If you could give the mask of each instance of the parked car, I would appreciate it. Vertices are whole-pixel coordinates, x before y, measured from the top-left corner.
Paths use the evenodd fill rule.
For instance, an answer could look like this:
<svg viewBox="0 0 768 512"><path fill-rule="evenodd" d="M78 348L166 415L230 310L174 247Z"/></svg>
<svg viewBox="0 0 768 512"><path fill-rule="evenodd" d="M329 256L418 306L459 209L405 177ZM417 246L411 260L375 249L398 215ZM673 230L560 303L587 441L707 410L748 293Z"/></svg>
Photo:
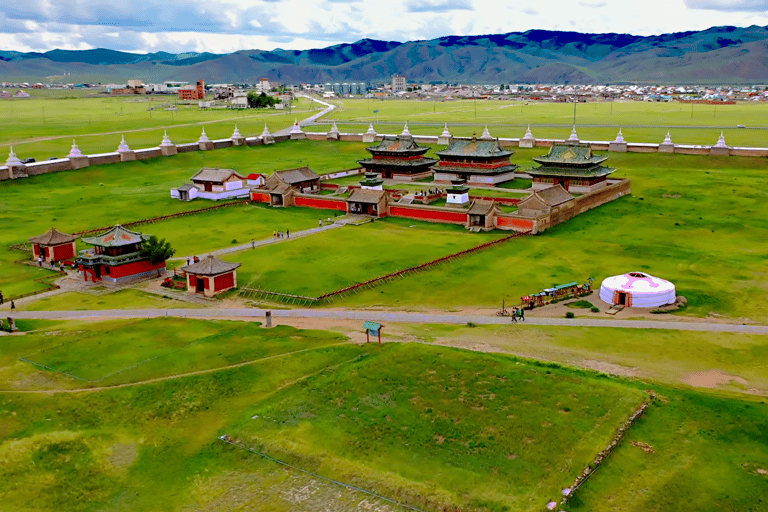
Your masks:
<svg viewBox="0 0 768 512"><path fill-rule="evenodd" d="M742 124L738 124L740 125L737 125L737 128L741 129L746 128L746 126Z"/></svg>
<svg viewBox="0 0 768 512"><path fill-rule="evenodd" d="M27 164L36 162L35 158L27 158L23 160L22 161L23 164Z"/></svg>

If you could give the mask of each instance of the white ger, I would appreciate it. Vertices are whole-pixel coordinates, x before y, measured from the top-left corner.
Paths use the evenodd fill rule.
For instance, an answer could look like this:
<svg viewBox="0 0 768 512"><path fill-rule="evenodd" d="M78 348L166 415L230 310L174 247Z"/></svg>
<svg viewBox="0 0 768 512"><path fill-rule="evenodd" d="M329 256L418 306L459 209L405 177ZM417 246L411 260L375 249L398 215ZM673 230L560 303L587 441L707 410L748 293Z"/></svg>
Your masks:
<svg viewBox="0 0 768 512"><path fill-rule="evenodd" d="M609 277L602 281L599 297L602 301L611 305L623 305L627 307L638 307L651 308L674 303L676 299L676 292L674 284L663 279L640 272L630 272L625 274Z"/></svg>

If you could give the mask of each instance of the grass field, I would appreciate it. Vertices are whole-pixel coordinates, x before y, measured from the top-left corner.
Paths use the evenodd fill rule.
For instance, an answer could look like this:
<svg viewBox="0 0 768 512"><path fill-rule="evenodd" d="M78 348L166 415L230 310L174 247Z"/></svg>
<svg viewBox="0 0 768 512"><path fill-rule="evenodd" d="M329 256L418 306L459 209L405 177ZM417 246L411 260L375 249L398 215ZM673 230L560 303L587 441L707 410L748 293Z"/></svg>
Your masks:
<svg viewBox="0 0 768 512"><path fill-rule="evenodd" d="M19 158L35 157L38 161L53 157L67 156L74 137L84 154L91 154L115 151L124 132L130 148L137 149L159 146L166 129L172 141L178 144L198 141L203 125L211 140L230 137L236 124L243 135L249 137L261 134L266 121L272 132L291 126L295 118L308 116L319 107L301 98L294 102L292 111L256 110L201 109L196 106L178 105L178 111L166 111L163 107L177 103L174 97L105 97L47 98L35 97L21 101L7 101L0 103L0 146L12 145Z"/></svg>
<svg viewBox="0 0 768 512"><path fill-rule="evenodd" d="M499 234L469 234L461 226L437 225L402 219L386 219L359 226L347 226L293 241L226 255L223 259L243 263L238 272L238 278L242 283L272 291L315 297L360 282L410 267L493 240Z"/></svg>
<svg viewBox="0 0 768 512"><path fill-rule="evenodd" d="M440 135L446 122L454 136L469 136L474 132L481 134L484 125L488 123L492 136L521 138L529 124L535 137L563 139L569 136L574 114L573 104L534 101L530 102L485 100L460 100L447 102L404 100L345 100L334 102L341 106L327 118L336 121L341 132L361 133L371 121L379 133L400 133L403 122L408 120L411 133L423 135ZM706 105L674 103L624 102L579 103L575 111L579 137L584 140L613 140L621 127L626 141L660 143L669 128L674 142L682 144L714 145L722 129L729 145L764 147L768 134L768 125L765 121L768 105L757 103L738 103L734 105ZM314 127L307 127L308 131L326 131L329 127L321 125ZM739 124L745 125L748 129L736 129ZM357 124L347 124L343 121L355 121Z"/></svg>
<svg viewBox="0 0 768 512"><path fill-rule="evenodd" d="M331 506L337 511L402 509L288 469L216 440L225 433L290 464L429 510L542 510L606 444L621 419L654 390L660 397L610 458L577 493L567 510L692 510L761 511L765 506L768 409L760 400L720 397L640 380L629 381L547 363L420 344L346 345L338 334L279 327L268 330L237 322L160 319L135 322L37 322L25 336L4 337L0 352L0 389L68 389L84 383L18 360L24 355L97 378L144 361L129 372L114 375L100 384L134 383L126 387L83 393L18 394L0 391L0 498L4 510L231 510L238 507L274 511L309 511ZM253 360L259 360L243 367L143 384L144 380ZM429 331L438 340L462 328L445 327L446 332ZM607 336L614 339L630 334L618 328Z"/></svg>
<svg viewBox="0 0 768 512"><path fill-rule="evenodd" d="M119 309L156 309L179 308L194 308L199 306L178 300L164 297L134 289L125 289L97 295L75 292L66 292L38 299L28 305L25 309L32 311L61 310L96 310Z"/></svg>

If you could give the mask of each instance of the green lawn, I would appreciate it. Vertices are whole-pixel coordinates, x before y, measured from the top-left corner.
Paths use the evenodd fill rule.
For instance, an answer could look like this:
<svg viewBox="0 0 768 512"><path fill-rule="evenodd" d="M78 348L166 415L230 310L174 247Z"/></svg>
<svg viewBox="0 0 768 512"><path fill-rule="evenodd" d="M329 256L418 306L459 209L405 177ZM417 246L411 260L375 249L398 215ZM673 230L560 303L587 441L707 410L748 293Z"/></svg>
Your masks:
<svg viewBox="0 0 768 512"><path fill-rule="evenodd" d="M124 289L98 295L75 292L65 292L36 300L25 307L24 310L35 311L58 310L97 310L120 309L157 309L180 308L195 308L200 306L179 300L168 298L134 289Z"/></svg>
<svg viewBox="0 0 768 512"><path fill-rule="evenodd" d="M225 260L243 263L238 272L238 280L243 285L249 284L267 290L314 297L363 281L416 265L496 239L498 234L480 234L468 233L461 226L437 225L400 219L386 219L359 226L346 226L308 237L223 256Z"/></svg>
<svg viewBox="0 0 768 512"><path fill-rule="evenodd" d="M327 117L336 121L341 132L362 133L372 121L377 132L394 134L402 132L402 122L408 121L410 130L413 134L438 136L442 131L444 122L448 124L453 136L471 136L473 132L479 135L487 123L492 136L522 138L529 123L535 138L568 138L573 121L574 104L532 101L462 100L444 102L405 100L346 100L335 102L344 106ZM765 121L768 105L754 102L742 102L735 105L708 105L673 103L628 102L601 102L578 104L577 113L578 136L583 140L614 140L621 126L626 141L660 143L669 128L674 142L682 144L714 145L722 129L729 145L763 147L768 136L768 126ZM306 130L327 131L329 127L321 124ZM746 125L749 129L736 129L739 124ZM473 124L469 126L459 126L452 123ZM343 121L356 121L355 125ZM425 127L419 123L432 123Z"/></svg>
<svg viewBox="0 0 768 512"><path fill-rule="evenodd" d="M141 381L181 373L220 367L270 356L343 342L343 336L317 331L306 331L304 335L297 335L296 330L288 327L260 328L255 323L190 321L181 319L149 319L97 323L89 325L87 330L62 331L55 334L62 340L59 345L30 354L26 359L91 384L110 385ZM34 344L39 336L47 337L51 334L30 335L29 343Z"/></svg>

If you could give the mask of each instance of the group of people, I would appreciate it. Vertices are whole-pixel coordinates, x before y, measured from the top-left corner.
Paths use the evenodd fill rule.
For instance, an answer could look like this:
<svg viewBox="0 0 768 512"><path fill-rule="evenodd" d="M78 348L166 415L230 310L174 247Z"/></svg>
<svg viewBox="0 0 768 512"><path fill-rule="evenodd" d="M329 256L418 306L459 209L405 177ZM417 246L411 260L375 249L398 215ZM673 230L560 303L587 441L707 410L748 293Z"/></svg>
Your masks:
<svg viewBox="0 0 768 512"><path fill-rule="evenodd" d="M62 261L58 262L59 271L64 273L64 263L65 262ZM50 261L50 266L52 270L55 270L57 263L53 260ZM41 268L43 265L43 258L42 256L38 256L38 264Z"/></svg>
<svg viewBox="0 0 768 512"><path fill-rule="evenodd" d="M0 292L0 305L4 304L4 296L1 290ZM15 304L13 300L12 300L10 304L11 304L11 310L15 310Z"/></svg>
<svg viewBox="0 0 768 512"><path fill-rule="evenodd" d="M522 320L523 321L525 321L524 310L524 309L519 307L515 307L513 311L512 310L511 321L517 324L518 318Z"/></svg>
<svg viewBox="0 0 768 512"><path fill-rule="evenodd" d="M285 232L281 231L274 231L273 233L273 237L276 238L282 238L287 237L285 238L290 238L290 230L286 230ZM253 243L252 246L253 248Z"/></svg>
<svg viewBox="0 0 768 512"><path fill-rule="evenodd" d="M186 259L187 266L188 266L193 263L198 263L200 260L198 256L189 257L189 255Z"/></svg>

